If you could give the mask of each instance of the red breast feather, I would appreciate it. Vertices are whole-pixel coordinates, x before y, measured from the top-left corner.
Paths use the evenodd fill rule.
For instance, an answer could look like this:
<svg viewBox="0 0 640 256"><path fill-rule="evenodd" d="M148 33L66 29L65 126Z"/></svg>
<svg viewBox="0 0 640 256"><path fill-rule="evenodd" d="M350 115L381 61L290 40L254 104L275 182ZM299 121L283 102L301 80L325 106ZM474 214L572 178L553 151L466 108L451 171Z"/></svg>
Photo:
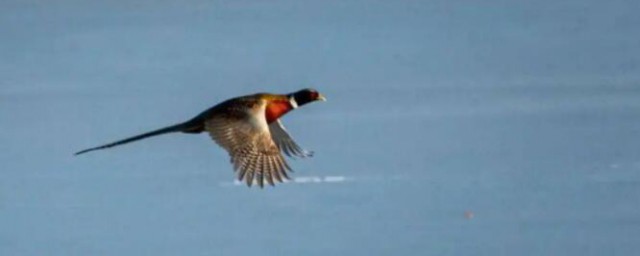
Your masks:
<svg viewBox="0 0 640 256"><path fill-rule="evenodd" d="M271 123L279 118L288 112L293 109L293 108L289 102L290 101L282 100L276 100L269 102L267 106L265 111L266 119L268 123Z"/></svg>

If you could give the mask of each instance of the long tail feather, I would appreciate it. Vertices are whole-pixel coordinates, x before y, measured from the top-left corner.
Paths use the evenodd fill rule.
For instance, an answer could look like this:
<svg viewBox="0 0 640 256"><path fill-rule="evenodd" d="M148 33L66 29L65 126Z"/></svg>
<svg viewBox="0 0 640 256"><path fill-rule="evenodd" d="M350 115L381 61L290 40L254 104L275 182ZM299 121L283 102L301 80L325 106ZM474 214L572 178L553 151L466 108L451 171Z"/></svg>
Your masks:
<svg viewBox="0 0 640 256"><path fill-rule="evenodd" d="M177 132L188 131L190 127L188 122L182 123L170 126L149 132L121 140L111 143L91 148L85 149L75 153L74 155L78 155L86 153L92 151L104 149L132 142L150 137L164 134L168 133Z"/></svg>

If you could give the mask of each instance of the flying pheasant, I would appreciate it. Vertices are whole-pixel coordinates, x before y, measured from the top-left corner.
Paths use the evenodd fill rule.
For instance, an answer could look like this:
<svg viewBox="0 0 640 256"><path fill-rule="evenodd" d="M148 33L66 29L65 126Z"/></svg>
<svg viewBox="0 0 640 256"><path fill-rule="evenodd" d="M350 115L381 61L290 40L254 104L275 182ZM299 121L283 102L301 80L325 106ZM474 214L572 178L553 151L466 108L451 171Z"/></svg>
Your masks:
<svg viewBox="0 0 640 256"><path fill-rule="evenodd" d="M298 157L303 158L312 156L313 152L302 149L287 132L279 118L292 110L309 103L316 101L326 101L323 95L312 89L305 89L285 95L262 93L232 98L210 108L188 121L149 132L108 144L79 151L75 155L108 148L159 135L176 132L195 134L206 131L217 144L228 152L239 181L245 181L249 187L255 182L262 188L265 182L273 186L276 181L281 182L285 179L289 179L287 172L292 170L283 157L282 152L291 157Z"/></svg>

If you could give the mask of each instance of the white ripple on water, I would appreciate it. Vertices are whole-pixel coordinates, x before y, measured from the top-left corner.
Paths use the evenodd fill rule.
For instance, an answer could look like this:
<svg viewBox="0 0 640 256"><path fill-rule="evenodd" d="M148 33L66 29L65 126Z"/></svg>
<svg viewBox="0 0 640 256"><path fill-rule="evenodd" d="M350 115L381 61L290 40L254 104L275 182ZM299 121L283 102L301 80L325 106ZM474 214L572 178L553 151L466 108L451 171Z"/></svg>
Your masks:
<svg viewBox="0 0 640 256"><path fill-rule="evenodd" d="M286 180L282 183L342 183L346 182L353 181L353 179L345 176L304 176L300 177L295 177L290 180ZM242 186L246 183L236 180L235 180L231 182L220 182L219 185L222 186Z"/></svg>
<svg viewBox="0 0 640 256"><path fill-rule="evenodd" d="M309 183L323 184L330 183L335 183L362 182L370 182L391 181L395 181L406 180L407 178L399 175L389 176L350 176L330 175L325 176L307 176L295 177L289 180L282 181L285 183L296 183L300 184ZM237 186L244 186L247 184L243 181L234 180L234 181L221 182L217 184L222 187Z"/></svg>

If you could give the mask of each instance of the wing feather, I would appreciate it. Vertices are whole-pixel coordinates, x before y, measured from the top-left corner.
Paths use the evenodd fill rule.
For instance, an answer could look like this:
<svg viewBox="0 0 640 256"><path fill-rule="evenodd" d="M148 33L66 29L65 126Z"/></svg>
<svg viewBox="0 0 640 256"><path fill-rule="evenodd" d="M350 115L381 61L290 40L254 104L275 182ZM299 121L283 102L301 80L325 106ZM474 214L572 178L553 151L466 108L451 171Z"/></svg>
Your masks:
<svg viewBox="0 0 640 256"><path fill-rule="evenodd" d="M258 186L263 187L265 181L271 185L274 185L274 176L277 181L282 182L282 177L288 179L287 170L291 171L291 169L282 156L282 149L274 140L271 132L270 125L267 124L265 116L265 103L257 103L253 107L247 108L231 108L218 112L223 114L213 115L205 120L205 128L216 143L228 152L235 171L236 171L238 180L246 182L247 186L252 186L255 182Z"/></svg>
<svg viewBox="0 0 640 256"><path fill-rule="evenodd" d="M272 162L272 158L268 157L265 162L265 171L267 182L272 186L274 186L274 175Z"/></svg>
<svg viewBox="0 0 640 256"><path fill-rule="evenodd" d="M269 124L269 128L272 139L281 151L283 151L286 155L290 157L294 157L305 158L313 156L313 151L309 151L304 149L300 147L288 133L280 120L279 119Z"/></svg>
<svg viewBox="0 0 640 256"><path fill-rule="evenodd" d="M265 186L264 185L264 170L265 172L264 166L264 162L262 161L264 156L265 155L258 155L256 158L256 166L255 171L257 174L256 178L257 184L261 187Z"/></svg>

